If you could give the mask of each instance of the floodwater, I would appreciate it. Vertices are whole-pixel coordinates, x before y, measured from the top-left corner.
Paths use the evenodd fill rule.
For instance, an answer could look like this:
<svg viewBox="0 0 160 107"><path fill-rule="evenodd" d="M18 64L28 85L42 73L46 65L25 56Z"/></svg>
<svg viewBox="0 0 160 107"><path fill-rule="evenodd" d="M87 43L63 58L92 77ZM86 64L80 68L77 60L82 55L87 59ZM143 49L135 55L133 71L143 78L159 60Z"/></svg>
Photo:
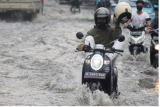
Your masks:
<svg viewBox="0 0 160 107"><path fill-rule="evenodd" d="M76 47L78 46L80 41L75 36L78 31L85 33L93 27L94 23L93 17L94 11L92 8L82 8L82 12L75 14L71 14L69 10L70 6L68 5L61 5L57 4L54 0L45 0L44 8L44 12L31 22L27 21L0 21L0 68L0 105L3 106L69 106L137 106L159 106L159 79L158 77L159 73L158 68L154 69L149 63L149 53L139 55L137 61L133 60L133 59L128 50L128 41L129 32L127 29L123 29L123 33L122 34L126 37L123 56L119 56L117 62L118 74L119 72L118 84L121 95L116 99L111 100L108 95L102 92L97 90L94 99L89 89L85 85L81 85L81 75L82 67L84 59L84 52L75 52ZM146 44L149 48L150 43L150 39L149 35L146 35Z"/></svg>

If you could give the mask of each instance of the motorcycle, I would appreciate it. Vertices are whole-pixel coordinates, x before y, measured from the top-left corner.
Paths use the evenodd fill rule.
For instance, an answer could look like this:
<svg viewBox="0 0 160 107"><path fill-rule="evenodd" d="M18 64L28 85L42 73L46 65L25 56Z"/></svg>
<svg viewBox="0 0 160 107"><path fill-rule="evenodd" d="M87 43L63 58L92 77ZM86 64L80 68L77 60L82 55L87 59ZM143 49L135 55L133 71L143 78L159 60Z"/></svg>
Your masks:
<svg viewBox="0 0 160 107"><path fill-rule="evenodd" d="M104 91L106 93L111 96L114 92L115 93L114 95L115 97L121 94L118 91L117 83L118 79L118 72L116 67L115 66L115 61L111 61L111 59L104 53L116 53L121 54L117 52L123 52L123 50L119 50L114 48L109 49L105 49L105 47L101 44L96 44L93 50L90 46L86 45L85 44L82 51L87 52L92 52L92 54L88 56L87 57L84 62L82 72L82 84L87 84L87 85L92 92L99 89L100 91ZM84 37L82 33L77 33L76 35L78 39L82 39ZM120 35L118 39L118 41L123 42L125 38L123 35ZM78 49L77 50L78 52Z"/></svg>
<svg viewBox="0 0 160 107"><path fill-rule="evenodd" d="M158 58L159 52L159 30L157 29L153 30L150 31L151 36L151 40L150 51L150 64L155 68L156 68L160 65L158 63L159 61L158 62L159 56Z"/></svg>
<svg viewBox="0 0 160 107"><path fill-rule="evenodd" d="M130 30L130 35L128 40L129 44L129 48L128 46L131 55L133 55L136 60L137 58L137 54L138 56L141 52L146 53L148 50L148 48L145 48L145 41L144 43L145 39L145 34L144 30L146 26L147 25L141 24L143 25L139 24L141 25L137 28L134 26L130 25L129 24L127 28ZM147 18L146 21L150 20L150 18Z"/></svg>

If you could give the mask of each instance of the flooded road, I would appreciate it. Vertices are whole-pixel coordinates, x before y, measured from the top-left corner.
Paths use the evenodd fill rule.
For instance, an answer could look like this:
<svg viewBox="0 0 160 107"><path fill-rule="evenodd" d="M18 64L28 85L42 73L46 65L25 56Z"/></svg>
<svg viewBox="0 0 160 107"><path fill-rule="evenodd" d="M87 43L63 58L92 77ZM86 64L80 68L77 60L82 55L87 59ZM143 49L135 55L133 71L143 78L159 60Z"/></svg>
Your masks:
<svg viewBox="0 0 160 107"><path fill-rule="evenodd" d="M45 0L44 8L44 12L31 22L25 21L21 22L17 21L0 21L0 68L0 105L3 106L73 106L145 106L158 106L159 104L158 100L159 86L158 70L151 67L149 63L149 53L145 54L138 55L138 61L134 61L128 50L128 44L127 39L129 35L129 31L127 29L123 29L123 33L122 34L126 37L123 56L119 56L117 63L118 72L119 78L118 84L121 94L117 99L111 100L108 95L96 90L96 97L94 100L90 91L85 85L81 85L81 72L84 59L84 52L75 52L76 47L78 46L80 41L75 36L78 31L85 33L93 27L94 23L93 16L94 10L90 8L88 9L84 8L80 14L71 14L69 10L70 6L68 5L61 5L57 4L54 0ZM150 43L150 39L149 35L146 35L146 43L149 48Z"/></svg>

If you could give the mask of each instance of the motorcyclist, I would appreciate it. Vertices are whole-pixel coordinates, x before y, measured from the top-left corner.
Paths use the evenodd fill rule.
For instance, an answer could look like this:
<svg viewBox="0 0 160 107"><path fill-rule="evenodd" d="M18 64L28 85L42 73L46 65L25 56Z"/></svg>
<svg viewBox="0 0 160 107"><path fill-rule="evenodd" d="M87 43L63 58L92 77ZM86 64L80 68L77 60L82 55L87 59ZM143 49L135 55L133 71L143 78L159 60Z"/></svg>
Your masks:
<svg viewBox="0 0 160 107"><path fill-rule="evenodd" d="M117 19L115 23L115 27L112 27L109 25L110 19L111 18L109 10L106 8L102 7L97 9L94 15L95 24L97 24L92 29L88 31L86 37L84 38L86 39L82 41L82 45L81 43L77 48L80 52L81 50L82 52L84 45L89 45L93 50L95 46L95 44L101 44L105 46L105 48L109 48L122 49L124 44L124 42L117 41L119 36L122 32L120 25L119 16L115 18ZM116 53L106 53L107 55L113 63L113 64L115 63L118 56L118 54ZM116 68L114 68L114 73L116 77L118 75ZM85 57L93 53L91 52L87 52L85 53ZM116 91L117 95L119 93L118 89L118 85L117 85ZM115 11L115 14L121 13L119 11ZM126 7L128 6L124 7L124 11L129 7ZM109 44L112 42L114 42L114 44ZM131 14L129 12L130 16L131 18ZM118 78L117 81L118 83Z"/></svg>
<svg viewBox="0 0 160 107"><path fill-rule="evenodd" d="M72 11L73 6L74 6L79 9L79 14L81 10L80 8L80 4L81 0L71 0L71 5L70 9L71 13Z"/></svg>
<svg viewBox="0 0 160 107"><path fill-rule="evenodd" d="M124 28L128 28L127 27L131 21L132 23L132 25L137 28L138 28L140 24L142 24L146 23L146 27L147 25L148 29L146 29L145 33L149 33L151 29L150 28L150 24L151 26L150 20L146 21L147 17L148 19L149 17L148 13L142 11L142 10L144 6L144 1L142 0L137 0L136 5L137 7L137 11L132 13L132 16L130 20L127 20L129 21L125 24ZM144 47L144 51L145 53L149 50L148 49L145 45Z"/></svg>
<svg viewBox="0 0 160 107"><path fill-rule="evenodd" d="M115 22L115 27L112 27L109 25L110 19L111 18L109 10L106 8L102 7L97 9L94 15L95 24L97 24L92 29L88 31L86 36L85 40L83 40L81 45L78 46L78 50L82 51L85 44L86 45L90 45L93 50L96 43L97 44L101 44L105 46L105 48L111 48L112 46L116 49L122 49L123 43L124 42L120 42L116 39L118 39L118 37L122 32L120 25L120 22L118 21ZM108 55L110 58L112 60L117 57L117 53L113 53ZM115 40L114 45L110 45L110 44L113 40L114 42ZM91 53L86 53L86 58L89 54ZM124 9L125 11L125 8Z"/></svg>
<svg viewBox="0 0 160 107"><path fill-rule="evenodd" d="M126 27L128 26L131 21L132 23L132 25L136 27L139 27L139 25L145 23L145 19L148 18L149 18L149 17L148 13L142 11L142 10L144 6L144 1L142 0L137 0L136 4L137 8L137 11L132 13L132 16L130 20L127 20L129 21L125 24L124 28L128 28ZM146 26L149 27L150 27L151 23L150 25L150 20L148 21L146 21ZM149 29L145 31L145 33L149 33L151 29Z"/></svg>

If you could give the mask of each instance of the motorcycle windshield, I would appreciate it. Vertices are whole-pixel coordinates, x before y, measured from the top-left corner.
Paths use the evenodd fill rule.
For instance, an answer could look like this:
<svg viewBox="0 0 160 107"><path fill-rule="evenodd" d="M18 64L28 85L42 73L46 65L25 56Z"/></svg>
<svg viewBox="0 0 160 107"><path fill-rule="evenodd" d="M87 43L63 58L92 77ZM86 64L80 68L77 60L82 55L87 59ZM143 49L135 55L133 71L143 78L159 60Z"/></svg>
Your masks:
<svg viewBox="0 0 160 107"><path fill-rule="evenodd" d="M141 28L143 24L141 23L132 23L133 27L136 29L140 28L140 26Z"/></svg>

